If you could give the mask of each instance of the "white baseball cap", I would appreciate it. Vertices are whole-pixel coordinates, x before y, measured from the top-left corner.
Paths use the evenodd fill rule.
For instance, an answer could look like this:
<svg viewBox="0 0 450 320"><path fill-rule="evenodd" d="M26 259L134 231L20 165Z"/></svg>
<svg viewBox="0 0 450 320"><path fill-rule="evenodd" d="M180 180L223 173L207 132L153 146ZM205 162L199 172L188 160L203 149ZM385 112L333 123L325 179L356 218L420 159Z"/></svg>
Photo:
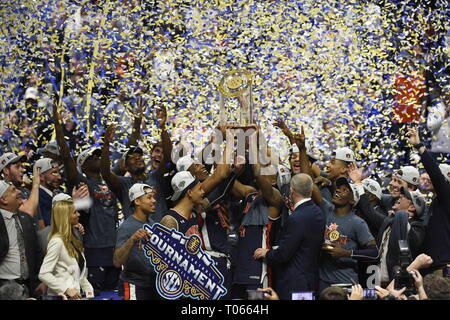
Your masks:
<svg viewBox="0 0 450 320"><path fill-rule="evenodd" d="M347 179L348 178L342 177L341 177L337 179L335 183L336 184L336 188L340 186L341 185L345 184L352 190L353 196L355 202L354 206L357 204L361 196L364 192L364 188L363 185L359 184L350 184Z"/></svg>
<svg viewBox="0 0 450 320"><path fill-rule="evenodd" d="M447 180L449 183L450 181L450 165L446 164L440 164L439 167L442 173Z"/></svg>
<svg viewBox="0 0 450 320"><path fill-rule="evenodd" d="M177 171L181 172L182 171L188 171L188 170L193 163L194 165L194 161L191 156L187 155L187 156L182 157L177 161L176 165Z"/></svg>
<svg viewBox="0 0 450 320"><path fill-rule="evenodd" d="M52 198L52 205L59 201L72 200L72 197L69 195L64 193L60 193L56 195Z"/></svg>
<svg viewBox="0 0 450 320"><path fill-rule="evenodd" d="M46 172L52 169L53 168L58 168L58 164L52 159L48 158L41 158L35 162L35 167L42 169L40 171L41 174Z"/></svg>
<svg viewBox="0 0 450 320"><path fill-rule="evenodd" d="M97 148L94 147L83 151L78 155L77 160L77 164L80 169L81 169L81 167L89 157L95 154L100 157L101 155L101 149Z"/></svg>
<svg viewBox="0 0 450 320"><path fill-rule="evenodd" d="M346 147L336 149L333 153L333 155L335 159L347 162L355 162L354 153L352 150Z"/></svg>
<svg viewBox="0 0 450 320"><path fill-rule="evenodd" d="M132 202L138 198L155 190L155 188L147 184L140 183L136 183L130 188L129 192L129 196L130 202Z"/></svg>
<svg viewBox="0 0 450 320"><path fill-rule="evenodd" d="M381 200L382 191L381 187L378 182L372 179L368 178L362 180L362 182L364 189L374 195L379 199Z"/></svg>
<svg viewBox="0 0 450 320"><path fill-rule="evenodd" d="M280 191L282 186L289 183L291 179L291 173L289 169L285 166L280 164L277 168L277 185Z"/></svg>
<svg viewBox="0 0 450 320"><path fill-rule="evenodd" d="M393 176L403 180L413 185L418 186L419 184L420 178L420 174L418 170L414 167L410 166L405 166L395 172L394 172Z"/></svg>
<svg viewBox="0 0 450 320"><path fill-rule="evenodd" d="M420 191L419 190L411 191L404 187L401 187L401 193L405 195L406 197L412 201L414 206L416 210L416 215L421 217L424 213L426 208L426 203Z"/></svg>
<svg viewBox="0 0 450 320"><path fill-rule="evenodd" d="M37 100L39 96L38 90L37 89L33 87L28 87L25 93L25 100L30 99Z"/></svg>
<svg viewBox="0 0 450 320"><path fill-rule="evenodd" d="M42 148L38 148L37 151L40 153L48 152L59 156L60 155L59 148L56 141L52 141L47 144Z"/></svg>
<svg viewBox="0 0 450 320"><path fill-rule="evenodd" d="M63 193L59 193L52 198L52 205L53 205L57 202L61 201L74 200L73 204L77 211L78 210L89 210L90 207L92 207L93 203L92 199L89 197L78 199L73 199L70 195Z"/></svg>
<svg viewBox="0 0 450 320"><path fill-rule="evenodd" d="M10 164L15 163L22 159L25 156L20 156L14 153L10 152L3 154L0 158L0 172L7 166Z"/></svg>
<svg viewBox="0 0 450 320"><path fill-rule="evenodd" d="M3 180L0 180L0 196L1 198L12 184L7 182Z"/></svg>
<svg viewBox="0 0 450 320"><path fill-rule="evenodd" d="M176 173L172 179L171 184L174 191L174 193L172 197L171 198L172 201L175 201L180 198L181 195L186 191L190 189L196 185L199 181L188 171L181 171Z"/></svg>

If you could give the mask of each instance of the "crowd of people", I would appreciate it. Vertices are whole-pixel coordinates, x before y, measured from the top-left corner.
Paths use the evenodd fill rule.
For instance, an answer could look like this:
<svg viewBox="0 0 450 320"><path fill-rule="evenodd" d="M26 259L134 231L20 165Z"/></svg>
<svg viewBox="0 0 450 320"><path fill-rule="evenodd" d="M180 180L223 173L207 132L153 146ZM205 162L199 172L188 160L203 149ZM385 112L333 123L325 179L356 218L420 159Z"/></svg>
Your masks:
<svg viewBox="0 0 450 320"><path fill-rule="evenodd" d="M350 289L349 299L360 299L362 287L375 289L379 298L449 299L450 225L450 164L439 164L421 141L416 128L409 128L407 145L417 151L430 181L429 190L421 190L418 166L406 165L393 172L386 189L356 163L354 151L345 146L335 149L323 169L317 164L302 127L294 134L280 119L277 124L293 143L288 165L262 161L262 150L272 156L277 152L266 145L263 132L255 124L253 133L258 136L256 149L247 144L243 157L233 148L235 140L221 145L215 142L225 140L232 126L219 127L209 145L215 161L205 153L184 155L174 148L165 126L167 118L164 108L159 118L160 140L151 147L151 164L144 161L144 152L139 143L143 113L136 113L128 148L122 155L117 166L111 166L111 145L117 127L113 124L107 127L101 148L90 147L73 156L61 123L59 105L54 102L52 113L56 140L42 148L42 157L33 163L32 182L28 185L24 179L28 159L9 151L0 157L1 180L0 185L1 235L0 278L3 285L9 286L14 282L26 287L31 297L64 295L71 299L92 298L102 290L117 290L124 299L161 299L156 288L156 272L140 247L150 238L142 225L158 223L187 235L198 235L202 241L202 248L208 253L223 276L227 294L223 299L247 299L248 290L263 290L268 298L290 300L297 292L314 292L321 299L346 299ZM431 191L433 195L429 205L421 191Z"/></svg>
<svg viewBox="0 0 450 320"><path fill-rule="evenodd" d="M322 76L316 83L307 77L291 77L306 87L289 87L290 72L285 73L276 88L264 89L267 115L249 129L257 136L257 144L237 151L232 140L236 125L210 126L216 109L204 110L206 93L191 95L186 82L196 88L191 91L205 90L202 70L207 63L186 48L205 51L199 44L215 47L217 54L211 54L211 61L225 69L230 64L215 61L212 57L232 52L233 43L224 37L211 40L205 23L199 27L193 22L201 20L197 8L179 9L164 2L124 1L106 16L101 1L67 1L71 6L53 8L58 15L46 22L58 37L40 40L42 54L19 80L2 78L1 90L11 81L14 99L0 106L3 115L0 129L0 299L94 299L106 291L116 291L123 300L162 300L156 287L156 274L141 245L150 238L142 225L159 223L188 237L196 234L201 239L202 248L211 258L222 275L227 293L222 299L250 299L250 292L262 292L265 299L290 300L307 293L319 300L416 299L450 300L450 87L441 80L449 78L440 61L432 61L433 50L417 44L397 61L404 73L393 76L390 93L379 93L378 82L382 78L357 84L359 104L370 107L358 110L356 99L329 105L325 111L319 111L328 89L349 83L349 92L356 80L348 75L329 85ZM285 103L271 89L286 92L297 99L296 91L316 99L313 109L305 108L300 115L287 117L277 103ZM264 47L245 42L246 50L255 54L256 62L262 54L265 60L276 60L276 69L289 66L290 53L276 58L263 55ZM81 42L108 31L112 45L98 45L98 57ZM138 54L124 54L150 39L155 42ZM275 149L268 141L287 141L288 150ZM178 118L192 121L178 125L186 130L180 134L173 127ZM158 21L159 7L173 20ZM185 105L191 105L204 111L193 114ZM185 33L190 35L182 47L177 44ZM171 110L184 115L184 119L167 115ZM111 30L103 30L106 17L110 18ZM322 89L308 95L308 86ZM90 66L99 79L88 77ZM382 127L374 120L387 116ZM326 26L319 35L328 38ZM423 68L419 65L426 62L433 67ZM288 107L300 101L285 101ZM37 44L30 40L28 51ZM311 25L325 23L318 18ZM199 150L190 146L204 143ZM306 70L312 74L317 65ZM199 64L192 67L189 58ZM148 99L151 93L160 98Z"/></svg>

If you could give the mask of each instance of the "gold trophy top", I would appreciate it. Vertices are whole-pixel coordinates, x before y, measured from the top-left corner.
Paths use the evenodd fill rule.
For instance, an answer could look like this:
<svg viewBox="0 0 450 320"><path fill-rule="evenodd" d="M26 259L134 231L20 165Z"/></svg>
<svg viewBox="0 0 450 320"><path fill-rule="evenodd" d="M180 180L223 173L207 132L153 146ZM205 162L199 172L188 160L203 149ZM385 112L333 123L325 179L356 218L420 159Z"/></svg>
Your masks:
<svg viewBox="0 0 450 320"><path fill-rule="evenodd" d="M224 75L218 86L219 92L224 96L230 98L234 98L240 96L242 96L252 83L252 74L248 71L244 69L236 69L228 72Z"/></svg>

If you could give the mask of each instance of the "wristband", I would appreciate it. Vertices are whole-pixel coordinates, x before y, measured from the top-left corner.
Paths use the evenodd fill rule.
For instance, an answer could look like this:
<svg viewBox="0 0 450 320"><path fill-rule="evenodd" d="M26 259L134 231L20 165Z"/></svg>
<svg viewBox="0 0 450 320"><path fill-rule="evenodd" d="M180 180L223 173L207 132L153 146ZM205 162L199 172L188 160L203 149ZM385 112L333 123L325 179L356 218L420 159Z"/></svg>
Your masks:
<svg viewBox="0 0 450 320"><path fill-rule="evenodd" d="M421 142L413 146L416 150L418 150L422 147L424 146L423 143L421 143Z"/></svg>

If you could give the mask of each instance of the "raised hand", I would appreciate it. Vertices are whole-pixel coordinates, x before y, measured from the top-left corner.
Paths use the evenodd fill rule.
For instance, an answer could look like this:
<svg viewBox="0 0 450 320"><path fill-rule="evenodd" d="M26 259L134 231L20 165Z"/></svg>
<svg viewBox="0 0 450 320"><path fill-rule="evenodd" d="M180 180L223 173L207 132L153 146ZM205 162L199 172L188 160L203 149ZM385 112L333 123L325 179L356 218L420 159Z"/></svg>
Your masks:
<svg viewBox="0 0 450 320"><path fill-rule="evenodd" d="M361 183L363 175L362 169L359 169L355 163L351 163L348 167L348 174L350 179L356 184Z"/></svg>
<svg viewBox="0 0 450 320"><path fill-rule="evenodd" d="M33 184L38 185L40 185L40 173L41 169L39 167L33 166Z"/></svg>
<svg viewBox="0 0 450 320"><path fill-rule="evenodd" d="M418 132L416 128L410 128L408 132L407 131L408 141L412 146L414 146L420 143L420 138Z"/></svg>
<svg viewBox="0 0 450 320"><path fill-rule="evenodd" d="M304 128L302 124L301 128L301 132L302 133L293 135L294 142L295 142L300 150L302 150L306 149L305 140Z"/></svg>
<svg viewBox="0 0 450 320"><path fill-rule="evenodd" d="M155 113L157 122L160 128L164 128L167 120L167 110L165 106L166 105L161 105L160 107L155 109Z"/></svg>
<svg viewBox="0 0 450 320"><path fill-rule="evenodd" d="M136 108L134 111L134 116L140 118L138 117L142 117L145 112L145 111L147 107L147 101L142 98L142 96L139 96L136 101Z"/></svg>
<svg viewBox="0 0 450 320"><path fill-rule="evenodd" d="M276 127L277 127L282 130L283 133L287 136L291 136L292 134L291 132L284 121L282 119L278 119L274 121L273 125Z"/></svg>
<svg viewBox="0 0 450 320"><path fill-rule="evenodd" d="M83 199L89 197L89 191L88 186L84 183L80 183L78 188L75 186L72 191L72 198L75 200L79 199Z"/></svg>
<svg viewBox="0 0 450 320"><path fill-rule="evenodd" d="M433 262L433 259L429 256L423 253L419 255L418 255L408 268L408 270L410 269L414 269L418 270L420 269L429 267Z"/></svg>
<svg viewBox="0 0 450 320"><path fill-rule="evenodd" d="M114 139L115 129L116 131L116 126L115 124L111 124L107 127L105 135L105 142L107 141L108 143L112 141Z"/></svg>

